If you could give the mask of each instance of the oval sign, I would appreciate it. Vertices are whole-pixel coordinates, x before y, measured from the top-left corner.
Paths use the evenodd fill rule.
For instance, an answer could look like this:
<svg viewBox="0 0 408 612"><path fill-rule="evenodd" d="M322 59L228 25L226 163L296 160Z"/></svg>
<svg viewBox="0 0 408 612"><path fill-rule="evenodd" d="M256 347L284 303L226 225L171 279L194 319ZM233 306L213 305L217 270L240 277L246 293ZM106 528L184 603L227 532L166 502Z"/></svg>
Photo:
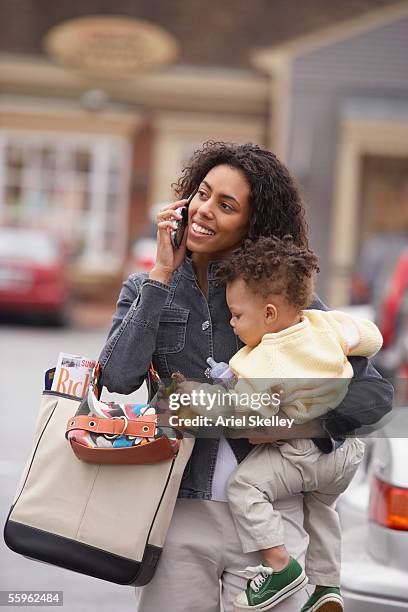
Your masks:
<svg viewBox="0 0 408 612"><path fill-rule="evenodd" d="M178 45L174 37L159 26L145 21L131 18L115 16L89 16L63 22L49 30L44 39L44 46L48 55L65 66L90 75L113 78L126 78L137 73L155 69L174 61L178 55Z"/></svg>

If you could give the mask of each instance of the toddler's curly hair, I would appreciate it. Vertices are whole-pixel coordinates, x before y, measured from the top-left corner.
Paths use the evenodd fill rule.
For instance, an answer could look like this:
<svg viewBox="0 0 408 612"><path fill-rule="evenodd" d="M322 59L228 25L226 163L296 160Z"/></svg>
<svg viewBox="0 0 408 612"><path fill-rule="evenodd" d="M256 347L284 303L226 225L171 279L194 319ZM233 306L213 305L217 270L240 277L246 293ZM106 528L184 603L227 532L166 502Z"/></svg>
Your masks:
<svg viewBox="0 0 408 612"><path fill-rule="evenodd" d="M261 237L256 240L246 239L240 247L235 250L218 264L216 270L216 276L219 282L225 284L241 278L245 281L251 290L265 298L278 294L284 296L288 303L300 310L307 308L311 303L313 295L313 278L315 273L319 272L317 255L307 247L299 246L295 243L291 235L285 235L282 239L275 236Z"/></svg>

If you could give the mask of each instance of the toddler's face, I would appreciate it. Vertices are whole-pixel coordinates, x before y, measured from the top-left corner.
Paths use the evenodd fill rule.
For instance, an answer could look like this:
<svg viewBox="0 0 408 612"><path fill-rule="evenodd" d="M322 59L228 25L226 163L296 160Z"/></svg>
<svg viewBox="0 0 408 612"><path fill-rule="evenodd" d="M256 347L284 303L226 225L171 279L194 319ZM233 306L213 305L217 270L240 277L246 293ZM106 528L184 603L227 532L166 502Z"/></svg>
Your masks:
<svg viewBox="0 0 408 612"><path fill-rule="evenodd" d="M271 330L267 327L265 319L265 300L262 296L251 291L243 279L237 279L227 284L226 293L227 303L232 315L230 322L235 334L248 346L253 347L259 344L263 336Z"/></svg>

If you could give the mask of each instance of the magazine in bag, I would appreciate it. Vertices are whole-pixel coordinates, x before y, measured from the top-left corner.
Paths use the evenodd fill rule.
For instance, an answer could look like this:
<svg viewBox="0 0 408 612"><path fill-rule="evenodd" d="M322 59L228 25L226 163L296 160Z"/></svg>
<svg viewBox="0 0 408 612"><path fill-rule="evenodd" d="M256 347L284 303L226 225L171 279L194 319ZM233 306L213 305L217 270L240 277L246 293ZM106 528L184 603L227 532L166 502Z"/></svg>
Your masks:
<svg viewBox="0 0 408 612"><path fill-rule="evenodd" d="M60 393L71 395L82 399L86 393L96 361L83 356L60 352L52 382L51 390Z"/></svg>

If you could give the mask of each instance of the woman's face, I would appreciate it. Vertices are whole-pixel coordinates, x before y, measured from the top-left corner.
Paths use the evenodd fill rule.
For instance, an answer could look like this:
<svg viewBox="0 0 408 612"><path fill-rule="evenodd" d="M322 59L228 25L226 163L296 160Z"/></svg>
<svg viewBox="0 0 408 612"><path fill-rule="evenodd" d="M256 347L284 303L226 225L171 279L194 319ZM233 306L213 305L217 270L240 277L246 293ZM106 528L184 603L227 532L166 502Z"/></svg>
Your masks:
<svg viewBox="0 0 408 612"><path fill-rule="evenodd" d="M247 235L249 222L250 208L249 200L250 194L250 187L244 173L227 165L218 165L211 169L200 184L198 191L192 200L189 207L189 222L187 240L187 249L194 253L202 253L208 255L212 259L220 258L238 246Z"/></svg>

